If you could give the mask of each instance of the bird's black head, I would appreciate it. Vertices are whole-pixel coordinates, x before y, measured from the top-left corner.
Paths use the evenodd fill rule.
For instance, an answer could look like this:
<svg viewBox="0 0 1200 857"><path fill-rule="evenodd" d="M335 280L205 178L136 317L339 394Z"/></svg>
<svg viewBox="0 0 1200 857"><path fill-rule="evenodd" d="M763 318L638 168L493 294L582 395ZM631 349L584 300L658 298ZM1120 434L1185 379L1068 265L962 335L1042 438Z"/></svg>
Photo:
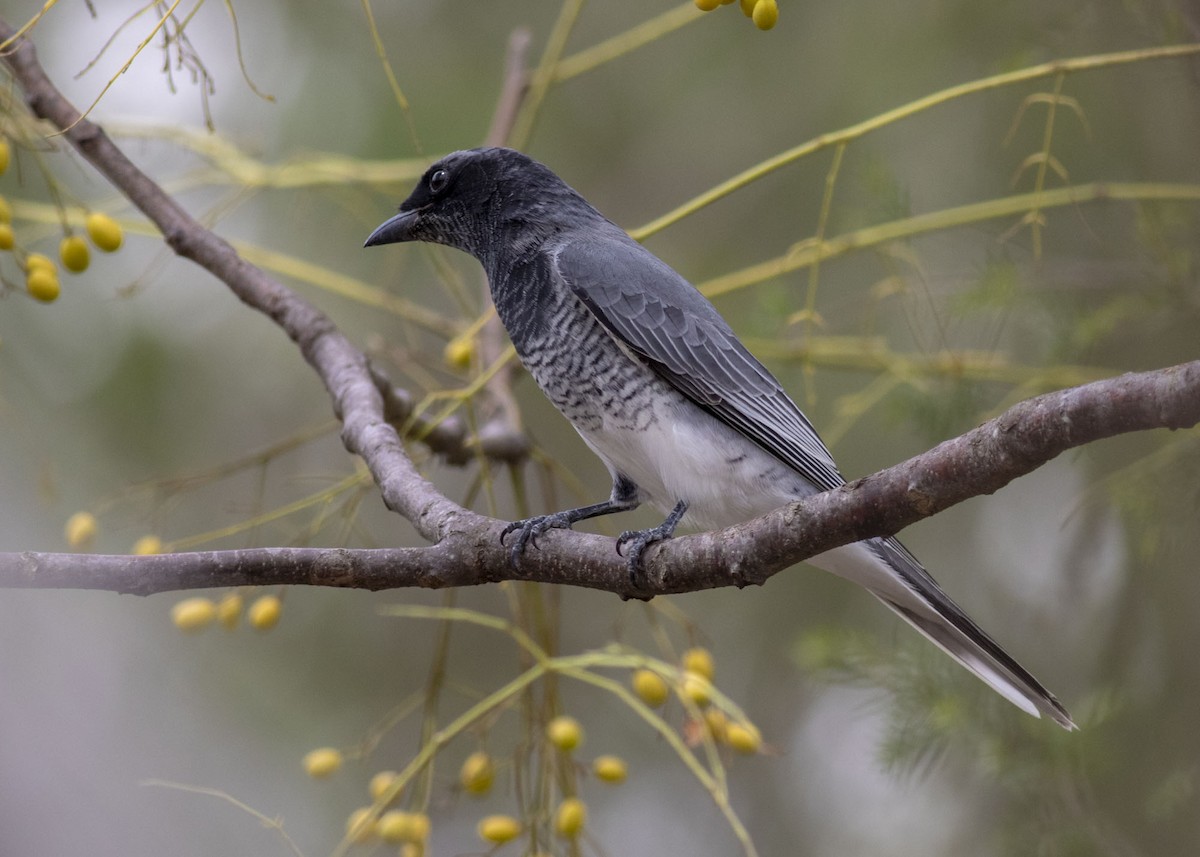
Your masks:
<svg viewBox="0 0 1200 857"><path fill-rule="evenodd" d="M451 153L430 167L395 216L383 223L366 239L365 246L411 241L423 241L447 245L470 253L486 263L502 248L527 247L582 217L600 217L592 207L544 165L515 150L503 148L482 148Z"/></svg>

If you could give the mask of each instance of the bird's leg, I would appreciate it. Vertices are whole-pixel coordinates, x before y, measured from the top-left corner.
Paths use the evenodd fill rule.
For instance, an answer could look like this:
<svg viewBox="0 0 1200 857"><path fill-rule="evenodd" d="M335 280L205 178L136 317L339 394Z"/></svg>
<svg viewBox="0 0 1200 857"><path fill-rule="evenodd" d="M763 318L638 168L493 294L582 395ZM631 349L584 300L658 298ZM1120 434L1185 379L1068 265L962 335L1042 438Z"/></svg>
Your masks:
<svg viewBox="0 0 1200 857"><path fill-rule="evenodd" d="M639 583L638 578L641 571L641 555L650 544L671 538L678 525L688 508L688 502L680 500L663 523L656 527L644 530L623 532L616 541L617 552L626 556L629 570L631 583L636 587ZM628 545L628 551L623 550Z"/></svg>
<svg viewBox="0 0 1200 857"><path fill-rule="evenodd" d="M537 516L511 523L505 527L501 534L501 544L513 531L518 533L509 555L510 562L514 568L518 566L526 547L531 543L536 547L537 537L552 528L571 528L574 523L587 519L634 509L640 504L637 486L626 478L619 476L615 479L611 497L606 501L550 514Z"/></svg>

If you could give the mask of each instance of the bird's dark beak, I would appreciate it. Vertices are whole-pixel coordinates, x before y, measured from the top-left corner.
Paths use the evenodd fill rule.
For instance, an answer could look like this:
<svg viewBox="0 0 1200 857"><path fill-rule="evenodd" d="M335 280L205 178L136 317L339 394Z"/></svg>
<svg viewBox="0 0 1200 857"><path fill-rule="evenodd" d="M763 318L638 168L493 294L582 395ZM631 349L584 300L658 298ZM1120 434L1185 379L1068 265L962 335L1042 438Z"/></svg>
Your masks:
<svg viewBox="0 0 1200 857"><path fill-rule="evenodd" d="M413 240L412 230L419 219L420 211L416 209L402 211L386 221L373 231L363 245L367 247Z"/></svg>

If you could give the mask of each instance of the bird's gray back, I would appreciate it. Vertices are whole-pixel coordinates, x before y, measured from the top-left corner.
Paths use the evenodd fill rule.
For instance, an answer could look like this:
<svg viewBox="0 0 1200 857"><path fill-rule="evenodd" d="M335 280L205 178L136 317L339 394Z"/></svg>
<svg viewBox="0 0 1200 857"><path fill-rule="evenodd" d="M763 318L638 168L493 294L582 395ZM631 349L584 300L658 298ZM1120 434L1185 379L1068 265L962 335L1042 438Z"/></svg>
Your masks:
<svg viewBox="0 0 1200 857"><path fill-rule="evenodd" d="M745 347L710 302L678 273L624 234L594 230L562 242L554 255L554 270L569 289L627 352L632 353L687 399L799 473L814 486L827 491L844 483L831 455L812 426L775 377Z"/></svg>

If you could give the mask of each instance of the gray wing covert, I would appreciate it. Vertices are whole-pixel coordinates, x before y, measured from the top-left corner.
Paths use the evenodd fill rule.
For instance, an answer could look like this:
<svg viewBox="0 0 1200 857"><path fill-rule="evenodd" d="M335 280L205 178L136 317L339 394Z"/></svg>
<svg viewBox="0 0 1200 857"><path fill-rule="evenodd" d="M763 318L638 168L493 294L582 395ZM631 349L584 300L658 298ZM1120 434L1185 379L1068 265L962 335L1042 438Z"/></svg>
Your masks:
<svg viewBox="0 0 1200 857"><path fill-rule="evenodd" d="M844 484L830 453L814 429L772 374L745 348L718 312L695 288L669 266L622 234L576 237L561 245L553 265L571 290L614 337L692 401L750 439L824 490Z"/></svg>

